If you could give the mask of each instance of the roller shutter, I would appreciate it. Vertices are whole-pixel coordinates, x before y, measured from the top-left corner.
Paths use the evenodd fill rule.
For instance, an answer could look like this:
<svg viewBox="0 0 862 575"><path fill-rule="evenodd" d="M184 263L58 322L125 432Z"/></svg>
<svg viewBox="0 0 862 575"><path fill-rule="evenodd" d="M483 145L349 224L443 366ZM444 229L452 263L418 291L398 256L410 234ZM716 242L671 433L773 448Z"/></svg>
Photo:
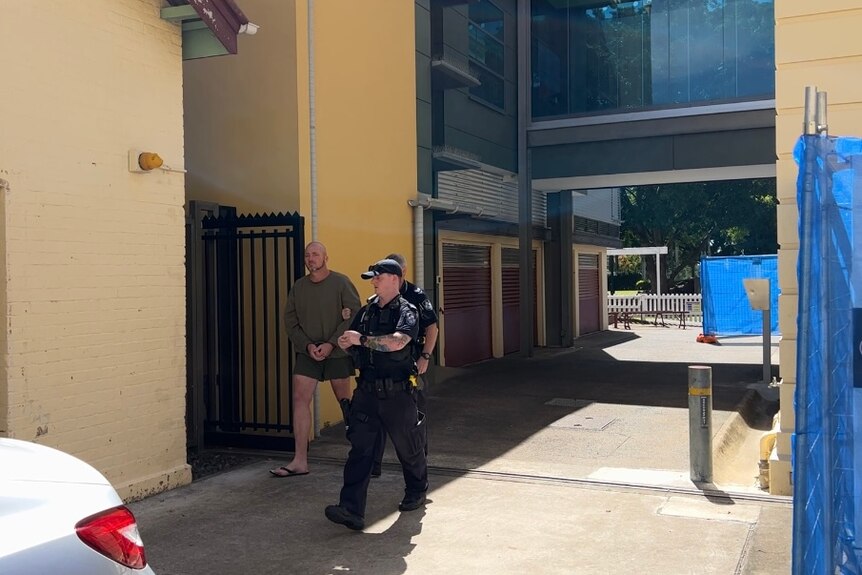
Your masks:
<svg viewBox="0 0 862 575"><path fill-rule="evenodd" d="M490 247L447 243L443 242L443 303L445 323L445 365L455 367L491 358L492 353L491 294L491 280Z"/></svg>
<svg viewBox="0 0 862 575"><path fill-rule="evenodd" d="M520 270L519 249L513 248L502 248L502 290L504 354L515 353L520 350ZM537 341L538 334L537 281L536 251L533 249L533 280L534 310L533 341Z"/></svg>
<svg viewBox="0 0 862 575"><path fill-rule="evenodd" d="M599 266L599 256L595 254L578 254L578 298L579 320L579 334L582 335L600 330L600 299Z"/></svg>

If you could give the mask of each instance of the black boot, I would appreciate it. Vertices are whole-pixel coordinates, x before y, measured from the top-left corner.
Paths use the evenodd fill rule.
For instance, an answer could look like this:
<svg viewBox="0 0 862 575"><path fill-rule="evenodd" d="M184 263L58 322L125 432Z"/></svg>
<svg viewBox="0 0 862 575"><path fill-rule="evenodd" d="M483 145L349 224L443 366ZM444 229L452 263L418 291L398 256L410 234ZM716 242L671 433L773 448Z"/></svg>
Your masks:
<svg viewBox="0 0 862 575"><path fill-rule="evenodd" d="M349 528L349 529L358 531L364 529L364 519L361 517L350 512L340 505L330 505L325 508L325 516L332 522L343 525Z"/></svg>
<svg viewBox="0 0 862 575"><path fill-rule="evenodd" d="M345 427L345 431L349 430L349 421L350 409L351 403L349 399L345 398L338 401L342 412Z"/></svg>

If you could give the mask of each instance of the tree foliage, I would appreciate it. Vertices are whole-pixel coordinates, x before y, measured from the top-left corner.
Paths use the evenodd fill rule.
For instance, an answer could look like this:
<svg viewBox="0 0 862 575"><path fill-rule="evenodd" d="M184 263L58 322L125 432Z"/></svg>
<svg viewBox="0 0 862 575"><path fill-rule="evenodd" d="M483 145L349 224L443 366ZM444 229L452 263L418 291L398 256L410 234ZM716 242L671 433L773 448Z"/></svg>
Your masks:
<svg viewBox="0 0 862 575"><path fill-rule="evenodd" d="M623 188L621 195L622 235L624 247L668 246L668 257L661 257L662 290L681 279L692 277L702 256L772 254L778 252L775 179L759 179L683 184L666 184ZM656 285L654 266L646 265L648 278Z"/></svg>

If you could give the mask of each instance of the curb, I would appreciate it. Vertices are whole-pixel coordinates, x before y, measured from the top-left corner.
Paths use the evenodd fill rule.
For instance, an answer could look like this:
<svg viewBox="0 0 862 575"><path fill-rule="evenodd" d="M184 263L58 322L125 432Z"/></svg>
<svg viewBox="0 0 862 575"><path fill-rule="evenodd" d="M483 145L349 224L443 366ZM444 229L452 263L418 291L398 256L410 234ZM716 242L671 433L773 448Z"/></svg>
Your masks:
<svg viewBox="0 0 862 575"><path fill-rule="evenodd" d="M732 448L738 445L738 441L743 438L750 429L743 414L753 412L758 399L760 395L755 389L748 389L734 410L714 435L713 440L713 456L714 460L727 455L732 455Z"/></svg>

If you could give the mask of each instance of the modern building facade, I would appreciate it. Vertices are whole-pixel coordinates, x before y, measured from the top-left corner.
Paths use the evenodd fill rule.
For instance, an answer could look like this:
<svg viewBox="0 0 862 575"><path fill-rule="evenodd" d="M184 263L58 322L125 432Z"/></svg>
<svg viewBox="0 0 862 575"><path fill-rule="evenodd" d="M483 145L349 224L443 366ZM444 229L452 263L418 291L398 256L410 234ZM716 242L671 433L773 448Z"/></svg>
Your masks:
<svg viewBox="0 0 862 575"><path fill-rule="evenodd" d="M586 199L576 197L586 189L591 200L595 189L613 189L625 186L774 176L774 149L772 3L744 0L720 2L651 0L630 2L531 0L530 23L529 97L528 146L532 187L567 200L571 189L574 193L574 229L577 257L575 268L577 283L567 284L572 274L560 274L561 293L575 292L573 333L579 334L588 316L577 315L593 307L585 301L585 286L580 273L604 263L603 252L591 250L589 244L607 247L617 246L582 235L594 222L584 222L577 211ZM605 238L618 236L618 226L611 225L604 234Z"/></svg>

